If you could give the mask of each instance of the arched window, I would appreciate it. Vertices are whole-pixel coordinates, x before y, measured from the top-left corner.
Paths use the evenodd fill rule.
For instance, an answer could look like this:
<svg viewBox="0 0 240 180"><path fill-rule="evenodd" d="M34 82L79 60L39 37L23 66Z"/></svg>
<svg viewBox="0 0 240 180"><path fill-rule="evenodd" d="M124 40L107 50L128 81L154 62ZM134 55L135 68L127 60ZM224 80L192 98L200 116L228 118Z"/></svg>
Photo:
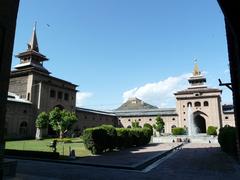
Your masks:
<svg viewBox="0 0 240 180"><path fill-rule="evenodd" d="M176 128L176 125L172 125L171 128L171 129Z"/></svg>
<svg viewBox="0 0 240 180"><path fill-rule="evenodd" d="M200 107L201 105L201 103L199 102L195 102L194 105L196 107Z"/></svg>
<svg viewBox="0 0 240 180"><path fill-rule="evenodd" d="M190 102L188 102L187 105L187 107L192 107L192 103Z"/></svg>
<svg viewBox="0 0 240 180"><path fill-rule="evenodd" d="M61 110L65 109L63 108L65 107L60 104L59 104L54 107L57 107Z"/></svg>
<svg viewBox="0 0 240 180"><path fill-rule="evenodd" d="M28 125L26 121L22 121L24 122L21 122L19 129L19 134L22 136L26 136L27 134L27 127Z"/></svg>
<svg viewBox="0 0 240 180"><path fill-rule="evenodd" d="M209 105L208 101L204 101L204 106L209 106Z"/></svg>

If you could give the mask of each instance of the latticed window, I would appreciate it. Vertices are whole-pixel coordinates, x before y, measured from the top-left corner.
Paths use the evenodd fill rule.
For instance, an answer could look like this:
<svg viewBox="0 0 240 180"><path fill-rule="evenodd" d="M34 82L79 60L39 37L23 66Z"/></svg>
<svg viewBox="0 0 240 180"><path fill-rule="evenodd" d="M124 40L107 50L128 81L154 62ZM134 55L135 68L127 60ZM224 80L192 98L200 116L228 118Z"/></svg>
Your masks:
<svg viewBox="0 0 240 180"><path fill-rule="evenodd" d="M196 102L194 103L195 107L200 107L201 105L201 103L200 102Z"/></svg>
<svg viewBox="0 0 240 180"><path fill-rule="evenodd" d="M209 105L208 101L204 101L204 106L209 106Z"/></svg>
<svg viewBox="0 0 240 180"><path fill-rule="evenodd" d="M176 125L172 125L171 128L171 129L176 128Z"/></svg>
<svg viewBox="0 0 240 180"><path fill-rule="evenodd" d="M192 107L192 103L190 102L188 102L187 105L187 107Z"/></svg>

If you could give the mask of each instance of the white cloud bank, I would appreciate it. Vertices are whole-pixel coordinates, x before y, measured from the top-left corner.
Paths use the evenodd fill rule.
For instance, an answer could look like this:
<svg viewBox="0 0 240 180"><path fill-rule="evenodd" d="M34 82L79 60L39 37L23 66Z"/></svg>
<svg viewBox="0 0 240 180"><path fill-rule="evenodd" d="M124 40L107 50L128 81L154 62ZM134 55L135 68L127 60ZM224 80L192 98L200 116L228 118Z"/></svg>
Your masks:
<svg viewBox="0 0 240 180"><path fill-rule="evenodd" d="M174 93L180 90L182 90L188 87L189 85L187 79L187 78L191 76L190 72L189 74L184 74L179 76L173 77L168 77L167 79L154 83L148 83L140 87L138 87L128 90L123 93L123 99L125 103L129 99L127 98L136 97L150 104L160 107L175 107L175 102Z"/></svg>
<svg viewBox="0 0 240 180"><path fill-rule="evenodd" d="M90 98L94 95L92 93L88 92L77 92L76 97L76 106L78 107L83 106L85 101L86 101L86 99Z"/></svg>

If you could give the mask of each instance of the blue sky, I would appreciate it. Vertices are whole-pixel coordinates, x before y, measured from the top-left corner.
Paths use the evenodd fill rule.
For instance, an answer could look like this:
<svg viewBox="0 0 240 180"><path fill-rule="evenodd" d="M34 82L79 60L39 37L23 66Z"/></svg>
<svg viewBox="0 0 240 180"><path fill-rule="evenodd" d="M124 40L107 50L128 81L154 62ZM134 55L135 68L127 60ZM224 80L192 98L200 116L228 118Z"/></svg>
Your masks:
<svg viewBox="0 0 240 180"><path fill-rule="evenodd" d="M37 21L37 33L40 52L46 55L50 60L43 65L55 76L79 85L78 102L79 106L98 109L112 109L117 107L130 96L136 96L154 105L161 107L175 107L175 100L172 93L187 87L187 78L193 69L195 57L198 61L199 67L206 74L208 87L218 87L218 77L225 81L229 81L228 62L227 50L223 16L216 0L99 0L48 0L34 1L22 0L20 4L15 40L14 54L24 51L32 33L34 22ZM231 103L231 92L226 88L221 87L223 90L222 103ZM18 59L13 56L13 66L18 63Z"/></svg>

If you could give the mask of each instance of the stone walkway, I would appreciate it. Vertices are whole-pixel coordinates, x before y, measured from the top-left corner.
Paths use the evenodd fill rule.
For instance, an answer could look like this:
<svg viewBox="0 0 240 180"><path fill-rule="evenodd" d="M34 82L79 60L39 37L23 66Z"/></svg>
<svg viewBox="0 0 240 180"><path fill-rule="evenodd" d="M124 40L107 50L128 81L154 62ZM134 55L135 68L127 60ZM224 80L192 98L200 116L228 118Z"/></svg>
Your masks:
<svg viewBox="0 0 240 180"><path fill-rule="evenodd" d="M147 172L133 170L110 168L84 166L76 164L67 164L25 160L18 160L17 177L7 179L34 179L38 180L40 179L44 180L49 179L79 179L83 180L98 179L109 180L114 179L135 179L139 180L143 179L152 180L158 179L191 180L213 180L217 179L228 180L240 180L240 166L238 163L221 151L217 144L186 144L181 150L177 151L164 160L160 160L156 167ZM120 156L118 161L117 154L113 156L109 154L105 156L107 158L101 158L95 162L109 158L106 156L112 156L113 160L112 164L119 162L126 164L132 162L130 154L126 152L124 159L124 153ZM143 154L141 155L135 156L143 160L146 158L145 154L148 154L148 151L153 152L153 148L157 150L157 146L151 146L139 149L135 154Z"/></svg>
<svg viewBox="0 0 240 180"><path fill-rule="evenodd" d="M163 154L181 145L183 143L168 143L160 144L154 143L147 146L127 149L128 150L123 150L119 152L111 152L105 153L101 155L79 158L76 160L71 160L68 162L75 163L81 165L89 165L107 167L127 169L136 169L140 166L152 160L157 158Z"/></svg>

